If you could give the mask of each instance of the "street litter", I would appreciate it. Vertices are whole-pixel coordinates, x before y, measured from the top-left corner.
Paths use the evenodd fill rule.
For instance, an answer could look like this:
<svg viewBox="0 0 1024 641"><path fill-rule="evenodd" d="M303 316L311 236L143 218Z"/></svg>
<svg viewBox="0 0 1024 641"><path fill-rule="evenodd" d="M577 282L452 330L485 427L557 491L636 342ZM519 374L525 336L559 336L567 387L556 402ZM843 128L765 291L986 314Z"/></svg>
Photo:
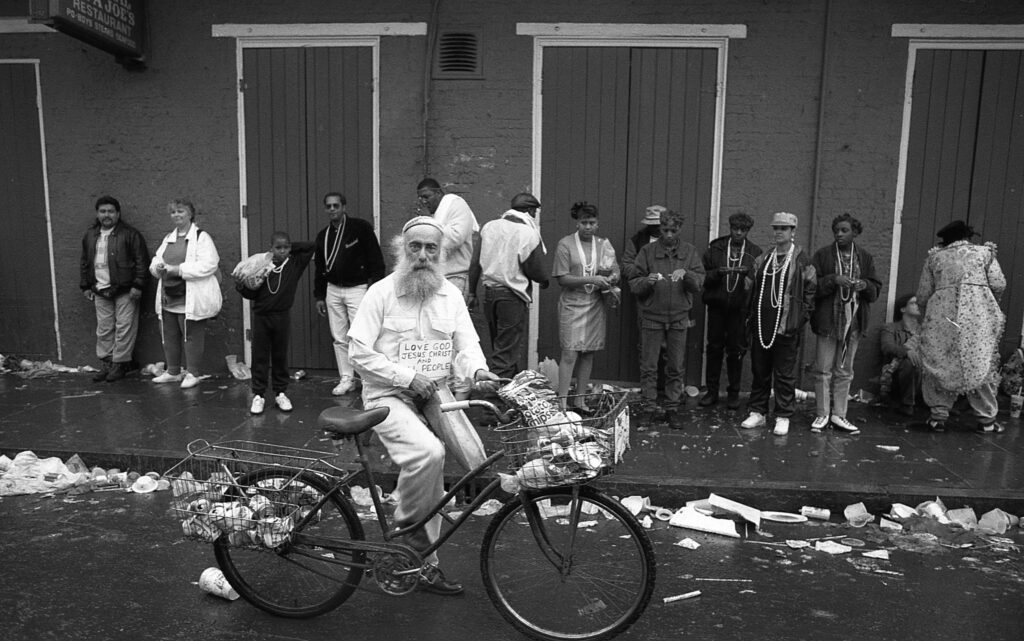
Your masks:
<svg viewBox="0 0 1024 641"><path fill-rule="evenodd" d="M663 598L663 603L669 603L673 602L697 597L701 595L700 589L695 591L689 592L687 593Z"/></svg>
<svg viewBox="0 0 1024 641"><path fill-rule="evenodd" d="M893 576L902 577L904 573L892 571L880 569L876 569L872 571L877 574L881 574Z"/></svg>
<svg viewBox="0 0 1024 641"><path fill-rule="evenodd" d="M708 496L708 502L713 506L729 512L737 514L754 525L756 529L760 529L761 511L720 496L713 493Z"/></svg>
<svg viewBox="0 0 1024 641"><path fill-rule="evenodd" d="M226 364L229 371L234 378L238 380L247 380L251 379L251 369L243 362L239 362L237 355L226 355L225 358Z"/></svg>
<svg viewBox="0 0 1024 641"><path fill-rule="evenodd" d="M808 541L800 540L786 540L785 544L789 547L793 549L802 549L810 547L811 545Z"/></svg>
<svg viewBox="0 0 1024 641"><path fill-rule="evenodd" d="M695 550L699 548L701 544L688 537L677 541L674 545L686 548L686 549Z"/></svg>
<svg viewBox="0 0 1024 641"><path fill-rule="evenodd" d="M876 448L884 451L893 452L897 452L901 449L899 446L887 445L877 444Z"/></svg>
<svg viewBox="0 0 1024 641"><path fill-rule="evenodd" d="M502 506L501 502L495 499L489 499L482 503L473 513L474 516L487 516L495 514Z"/></svg>
<svg viewBox="0 0 1024 641"><path fill-rule="evenodd" d="M893 518L902 519L917 515L917 510L907 505L900 503L894 503L890 510L890 514Z"/></svg>
<svg viewBox="0 0 1024 641"><path fill-rule="evenodd" d="M1015 516L1009 514L998 508L997 508L983 514L977 525L978 531L989 534L1002 534L1019 521Z"/></svg>
<svg viewBox="0 0 1024 641"><path fill-rule="evenodd" d="M650 515L645 515L640 522L642 526L646 529L651 529L653 526L653 521Z"/></svg>
<svg viewBox="0 0 1024 641"><path fill-rule="evenodd" d="M800 510L800 514L809 518L812 519L828 521L830 518L830 509L807 506L803 506Z"/></svg>
<svg viewBox="0 0 1024 641"><path fill-rule="evenodd" d="M853 550L851 547L834 541L820 541L815 543L815 550L824 552L835 555L848 553Z"/></svg>
<svg viewBox="0 0 1024 641"><path fill-rule="evenodd" d="M203 571L199 579L198 584L200 588L209 593L231 601L239 599L239 594L233 589L220 569L215 567L209 567Z"/></svg>
<svg viewBox="0 0 1024 641"><path fill-rule="evenodd" d="M735 523L731 520L711 517L701 513L691 507L681 507L672 517L669 522L671 526L713 533L740 539Z"/></svg>
<svg viewBox="0 0 1024 641"><path fill-rule="evenodd" d="M880 528L884 530L898 531L902 531L903 527L902 525L886 518L884 516L880 518Z"/></svg>
<svg viewBox="0 0 1024 641"><path fill-rule="evenodd" d="M761 518L768 521L783 523L802 523L807 521L808 517L804 515L786 512L772 511L763 511L761 514Z"/></svg>
<svg viewBox="0 0 1024 641"><path fill-rule="evenodd" d="M849 537L843 537L839 542L844 545L852 547L864 547L865 543L863 540L855 538Z"/></svg>
<svg viewBox="0 0 1024 641"><path fill-rule="evenodd" d="M861 556L869 558L879 559L884 560L889 560L889 550L871 550L873 551L863 552Z"/></svg>
<svg viewBox="0 0 1024 641"><path fill-rule="evenodd" d="M695 581L716 582L753 582L753 579L737 578L712 578L692 577L688 577Z"/></svg>
<svg viewBox="0 0 1024 641"><path fill-rule="evenodd" d="M865 505L861 502L847 506L844 510L844 515L852 527L862 527L874 521L874 516L867 512Z"/></svg>
<svg viewBox="0 0 1024 641"><path fill-rule="evenodd" d="M950 522L959 525L965 529L972 530L976 528L978 524L978 519L973 509L969 507L947 510L946 515Z"/></svg>

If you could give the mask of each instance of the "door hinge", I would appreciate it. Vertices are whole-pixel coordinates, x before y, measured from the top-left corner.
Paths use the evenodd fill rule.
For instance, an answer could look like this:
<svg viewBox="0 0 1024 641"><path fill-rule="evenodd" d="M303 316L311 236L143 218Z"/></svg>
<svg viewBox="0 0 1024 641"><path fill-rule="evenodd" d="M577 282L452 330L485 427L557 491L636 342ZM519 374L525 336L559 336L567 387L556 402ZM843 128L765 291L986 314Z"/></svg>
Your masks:
<svg viewBox="0 0 1024 641"><path fill-rule="evenodd" d="M238 91L240 92L244 92L246 88L246 85L244 79L245 78L239 77L238 84Z"/></svg>
<svg viewBox="0 0 1024 641"><path fill-rule="evenodd" d="M252 340L252 332L251 328L249 328L245 330L245 341L247 342L251 342Z"/></svg>
<svg viewBox="0 0 1024 641"><path fill-rule="evenodd" d="M248 217L248 210L247 205L242 205L242 217L247 219Z"/></svg>

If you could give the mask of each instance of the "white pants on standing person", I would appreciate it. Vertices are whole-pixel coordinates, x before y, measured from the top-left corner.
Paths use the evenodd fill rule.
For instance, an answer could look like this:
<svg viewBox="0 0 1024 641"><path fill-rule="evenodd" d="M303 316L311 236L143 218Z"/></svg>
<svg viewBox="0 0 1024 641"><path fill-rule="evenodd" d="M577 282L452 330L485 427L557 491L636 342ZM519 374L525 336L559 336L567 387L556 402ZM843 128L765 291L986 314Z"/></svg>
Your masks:
<svg viewBox="0 0 1024 641"><path fill-rule="evenodd" d="M132 299L129 291L110 300L96 293L94 301L97 324L96 333L97 338L96 347L97 356L101 359L109 359L115 363L127 363L131 361L138 330L138 301Z"/></svg>
<svg viewBox="0 0 1024 641"><path fill-rule="evenodd" d="M817 335L816 360L814 373L815 387L816 416L834 415L845 419L847 415L850 387L854 376L853 366L859 342L859 336L852 336L848 339L846 353L844 358L842 342L835 338Z"/></svg>
<svg viewBox="0 0 1024 641"><path fill-rule="evenodd" d="M424 418L408 403L397 395L365 400L365 408L389 407L390 411L388 417L374 428L392 460L400 469L396 490L399 496L398 503L394 516L394 524L399 527L411 525L429 513L443 495L443 475L445 456L445 446L426 424ZM407 544L422 552L440 535L441 517L435 514L423 527L406 535ZM429 563L437 565L437 554L431 554L424 559Z"/></svg>
<svg viewBox="0 0 1024 641"><path fill-rule="evenodd" d="M349 357L349 347L348 332L352 322L367 290L367 285L360 285L352 287L343 287L328 283L326 292L325 301L339 375L343 381L350 380L354 377L354 369Z"/></svg>

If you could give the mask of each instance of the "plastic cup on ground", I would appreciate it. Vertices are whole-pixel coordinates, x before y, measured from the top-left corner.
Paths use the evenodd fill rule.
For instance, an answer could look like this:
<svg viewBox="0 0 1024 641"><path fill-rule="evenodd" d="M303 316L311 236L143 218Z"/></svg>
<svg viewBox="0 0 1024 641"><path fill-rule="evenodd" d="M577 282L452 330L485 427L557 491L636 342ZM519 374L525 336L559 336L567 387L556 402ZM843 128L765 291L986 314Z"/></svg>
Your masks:
<svg viewBox="0 0 1024 641"><path fill-rule="evenodd" d="M235 600L239 598L239 594L233 589L220 569L215 567L208 567L201 575L199 579L199 587L209 593L228 600Z"/></svg>
<svg viewBox="0 0 1024 641"><path fill-rule="evenodd" d="M1010 417L1016 419L1021 417L1022 407L1024 407L1024 394L1015 394L1011 395L1010 406Z"/></svg>

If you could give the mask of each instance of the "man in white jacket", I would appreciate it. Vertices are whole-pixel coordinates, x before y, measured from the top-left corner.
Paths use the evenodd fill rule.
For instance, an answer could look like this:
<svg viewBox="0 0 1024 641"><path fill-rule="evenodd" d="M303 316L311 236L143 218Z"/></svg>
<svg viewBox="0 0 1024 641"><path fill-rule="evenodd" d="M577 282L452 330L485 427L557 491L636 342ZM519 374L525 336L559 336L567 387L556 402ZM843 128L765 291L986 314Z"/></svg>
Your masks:
<svg viewBox="0 0 1024 641"><path fill-rule="evenodd" d="M420 203L426 207L435 220L441 227L443 235L443 248L446 253L444 268L445 277L457 287L462 293L464 301L468 301L474 292L470 292L468 275L474 252L474 236L480 229L472 210L462 197L452 194L446 194L438 182L432 178L424 178L417 186L417 197Z"/></svg>

